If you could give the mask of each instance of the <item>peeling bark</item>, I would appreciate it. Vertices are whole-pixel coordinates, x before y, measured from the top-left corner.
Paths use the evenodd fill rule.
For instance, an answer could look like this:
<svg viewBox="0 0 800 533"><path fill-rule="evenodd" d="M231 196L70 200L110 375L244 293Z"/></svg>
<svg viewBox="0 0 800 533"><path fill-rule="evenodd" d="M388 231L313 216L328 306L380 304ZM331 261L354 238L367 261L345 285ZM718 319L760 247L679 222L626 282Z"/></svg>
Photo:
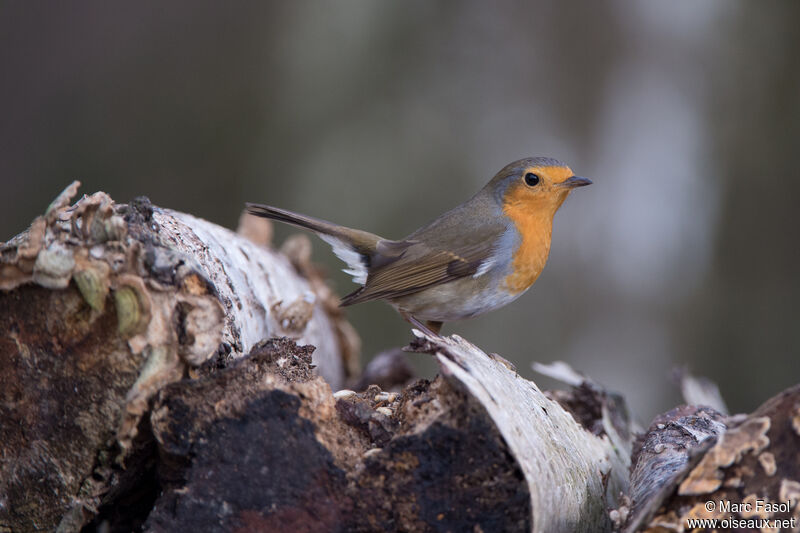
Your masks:
<svg viewBox="0 0 800 533"><path fill-rule="evenodd" d="M742 519L761 518L795 520L794 532L800 529L800 426L800 386L795 386L770 400L750 415L739 415L726 418L709 408L684 407L676 409L662 421L657 421L648 431L642 451L636 456L632 489L635 507L626 531L686 531L689 518ZM779 504L786 504L782 511L764 510L770 507L777 508ZM664 459L672 455L683 457L679 461ZM661 486L656 492L647 487ZM637 506L637 494L643 502Z"/></svg>
<svg viewBox="0 0 800 533"><path fill-rule="evenodd" d="M311 285L299 275L286 257L195 217L157 208L143 198L128 205L116 204L101 191L69 205L78 188L77 181L68 187L27 230L0 247L0 525L15 530L51 529L76 530L91 517L124 477L119 468L132 460L143 417L149 410L151 399L162 387L196 373L198 366L215 357L239 358L262 338L285 334L322 347L316 354L318 370L333 383L342 382L343 366L335 330Z"/></svg>
<svg viewBox="0 0 800 533"><path fill-rule="evenodd" d="M310 242L304 237L291 237L277 252L269 248L272 227L245 216L239 223L241 236L191 216L155 207L143 198L121 206L100 192L69 205L78 183L67 188L25 233L0 246L0 531L483 531L684 531L687 517L724 516L702 510L706 500L789 502L789 508L769 517L797 517L800 492L800 387L779 395L751 415L723 416L724 403L711 382L683 377L686 397L711 406L682 406L660 416L638 438L622 398L561 363L534 368L569 385L568 390L543 392L497 354L488 354L458 336L442 337L418 333L409 349L434 355L441 376L415 382L401 350L392 350L375 359L359 377L357 336L310 258ZM355 390L338 390L346 380Z"/></svg>
<svg viewBox="0 0 800 533"><path fill-rule="evenodd" d="M607 421L603 422L604 435L599 436L586 429L558 403L548 398L533 382L522 378L502 362L488 356L478 348L456 335L445 338L428 336L416 331L422 342L416 349L435 354L444 376L461 383L486 409L524 473L531 500L533 532L602 531L612 528L607 509L626 488L630 444L627 440L627 430L622 435Z"/></svg>

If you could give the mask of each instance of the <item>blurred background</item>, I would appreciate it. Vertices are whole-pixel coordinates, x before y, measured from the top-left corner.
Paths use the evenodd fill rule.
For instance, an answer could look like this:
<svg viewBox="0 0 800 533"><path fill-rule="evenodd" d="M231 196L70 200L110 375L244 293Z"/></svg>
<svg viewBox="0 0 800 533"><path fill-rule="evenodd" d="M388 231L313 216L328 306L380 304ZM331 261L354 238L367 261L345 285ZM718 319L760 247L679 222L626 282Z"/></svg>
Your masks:
<svg viewBox="0 0 800 533"><path fill-rule="evenodd" d="M506 163L529 155L558 157L595 184L572 195L557 215L549 264L533 289L514 303L491 314L445 328L511 360L523 376L533 377L529 362L563 360L626 396L641 423L680 402L671 369L683 365L716 381L733 411L749 411L777 392L800 381L800 3L727 1L487 2L349 0L274 2L2 3L0 13L0 241L22 231L73 178L83 181L82 193L104 190L120 203L145 194L158 205L188 212L234 228L245 201L270 203L397 239L471 196ZM379 302L355 306L348 315L364 339L363 359L410 340L409 328L388 305ZM315 239L315 258L326 266L340 295L355 288L325 244ZM436 372L426 355L412 356L425 375ZM281 227L278 242L290 233Z"/></svg>

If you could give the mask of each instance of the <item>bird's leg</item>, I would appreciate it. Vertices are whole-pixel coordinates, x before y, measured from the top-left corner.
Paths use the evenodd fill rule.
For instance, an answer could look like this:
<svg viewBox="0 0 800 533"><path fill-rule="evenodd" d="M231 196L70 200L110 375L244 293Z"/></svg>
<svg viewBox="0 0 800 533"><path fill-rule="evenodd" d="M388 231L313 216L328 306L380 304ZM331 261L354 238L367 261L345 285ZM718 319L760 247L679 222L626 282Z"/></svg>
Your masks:
<svg viewBox="0 0 800 533"><path fill-rule="evenodd" d="M439 337L439 332L442 326L442 322L428 321L424 325L419 319L408 313L400 311L402 317L413 326L427 334L435 337Z"/></svg>
<svg viewBox="0 0 800 533"><path fill-rule="evenodd" d="M429 330L437 335L437 336L440 335L440 332L443 325L443 322L439 321L426 321L426 325Z"/></svg>

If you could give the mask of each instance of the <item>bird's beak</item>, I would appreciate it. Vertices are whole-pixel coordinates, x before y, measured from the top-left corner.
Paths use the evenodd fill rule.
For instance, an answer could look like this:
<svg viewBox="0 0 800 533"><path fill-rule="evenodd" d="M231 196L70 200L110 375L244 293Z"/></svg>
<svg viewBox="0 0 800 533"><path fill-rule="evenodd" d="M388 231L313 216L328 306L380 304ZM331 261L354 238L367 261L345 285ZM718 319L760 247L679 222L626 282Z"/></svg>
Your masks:
<svg viewBox="0 0 800 533"><path fill-rule="evenodd" d="M558 184L559 187L571 189L574 188L589 185L593 183L590 179L576 176L573 176Z"/></svg>

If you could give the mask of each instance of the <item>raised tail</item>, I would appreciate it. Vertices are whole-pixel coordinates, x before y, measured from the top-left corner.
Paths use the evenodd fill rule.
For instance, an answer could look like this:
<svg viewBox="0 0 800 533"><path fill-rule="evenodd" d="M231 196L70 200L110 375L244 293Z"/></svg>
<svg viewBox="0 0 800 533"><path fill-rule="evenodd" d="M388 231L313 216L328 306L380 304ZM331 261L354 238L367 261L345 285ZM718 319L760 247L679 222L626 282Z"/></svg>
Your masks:
<svg viewBox="0 0 800 533"><path fill-rule="evenodd" d="M275 207L260 204L246 203L247 212L253 215L279 221L310 230L314 232L331 245L335 254L349 266L344 271L353 276L353 280L362 285L366 283L368 268L372 257L375 253L378 243L384 239L371 233L342 226L323 220Z"/></svg>

